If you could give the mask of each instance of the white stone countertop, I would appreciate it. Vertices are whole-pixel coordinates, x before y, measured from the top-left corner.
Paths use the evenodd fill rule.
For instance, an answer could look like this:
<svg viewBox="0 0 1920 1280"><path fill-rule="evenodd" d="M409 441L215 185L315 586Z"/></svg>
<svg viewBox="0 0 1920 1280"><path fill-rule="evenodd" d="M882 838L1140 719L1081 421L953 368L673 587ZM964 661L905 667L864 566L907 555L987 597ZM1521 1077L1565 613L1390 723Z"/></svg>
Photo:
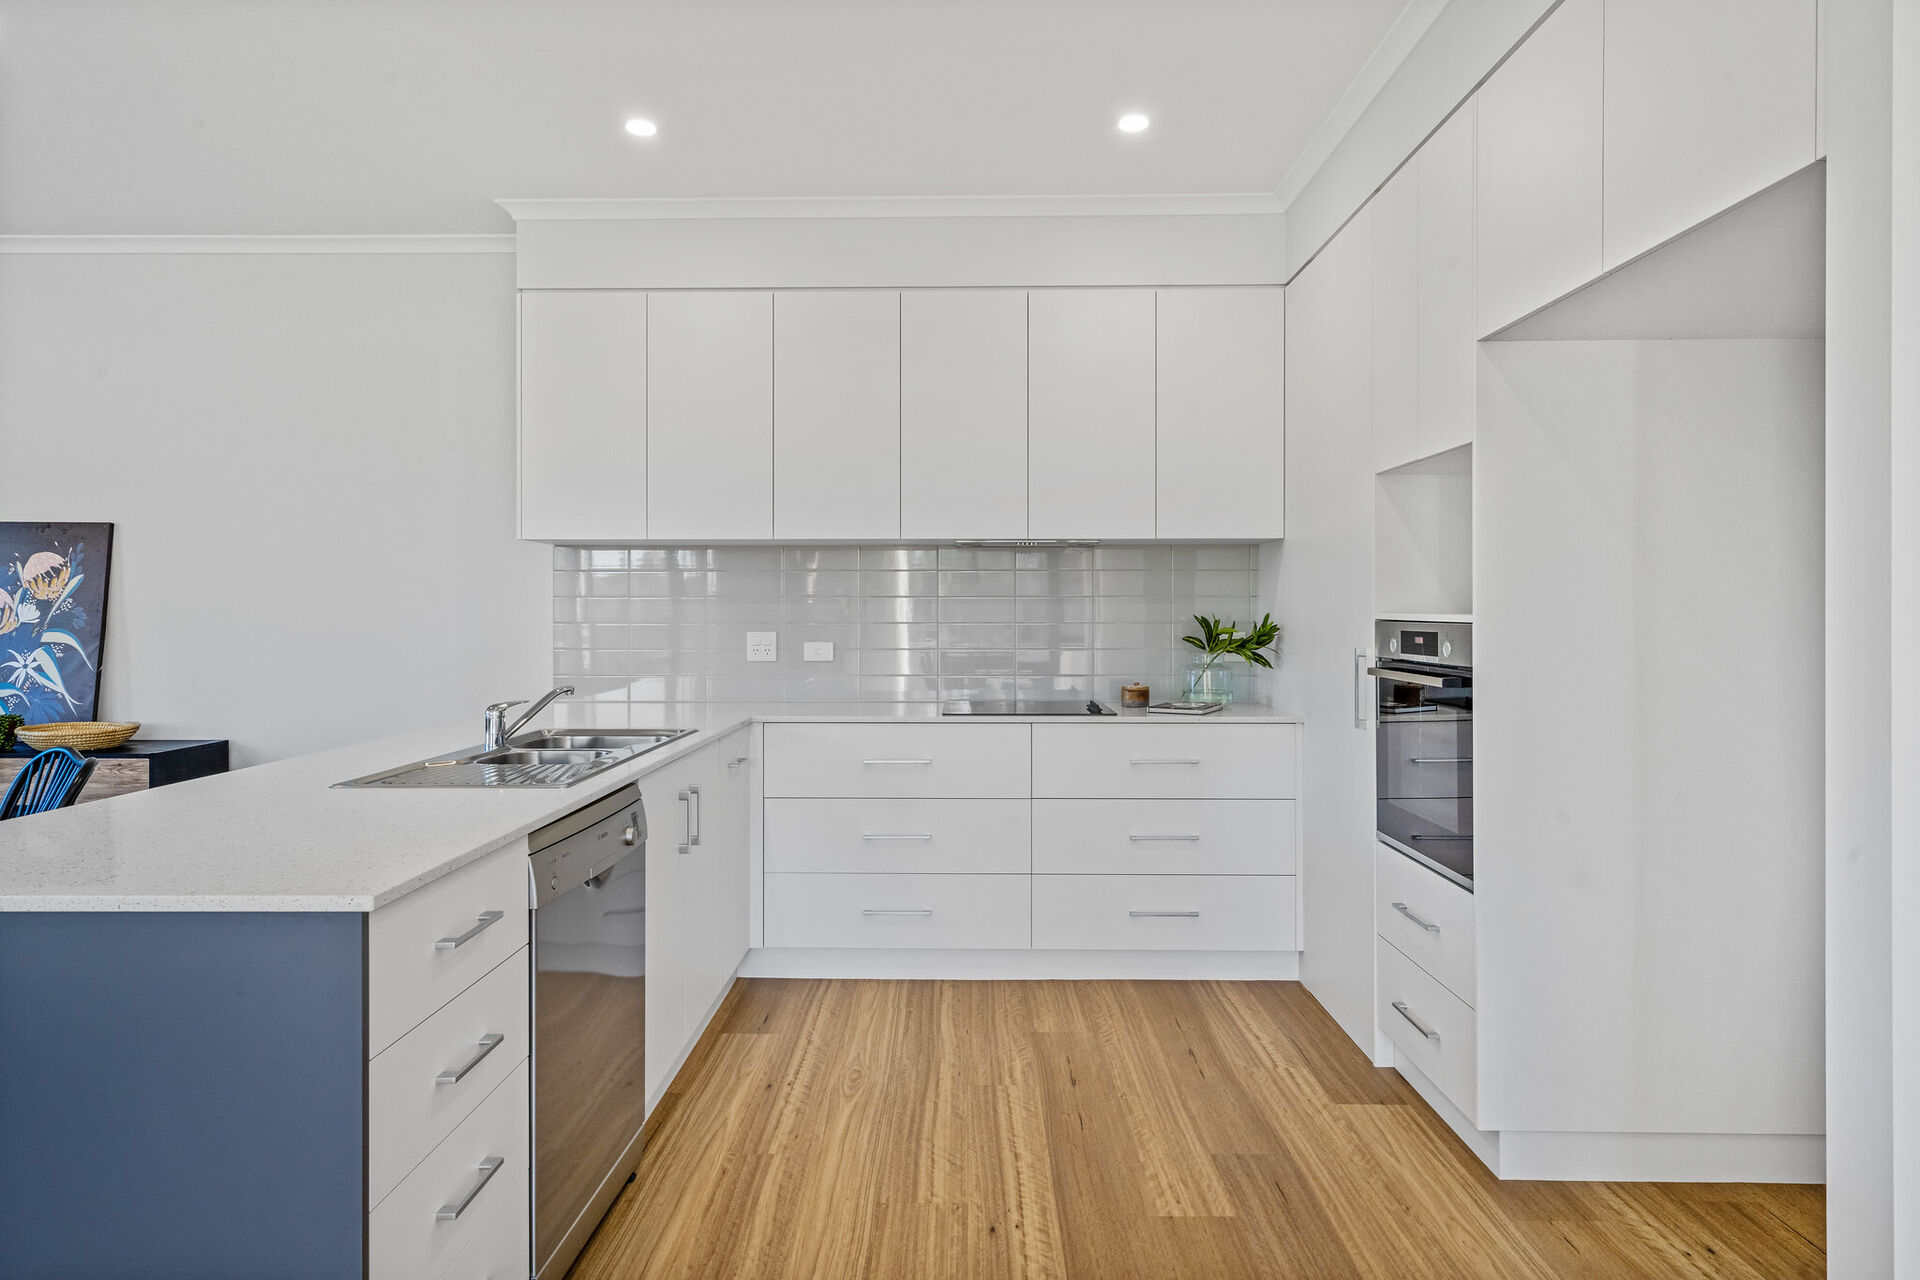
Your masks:
<svg viewBox="0 0 1920 1280"><path fill-rule="evenodd" d="M789 704L694 704L642 727L690 727L700 731L568 788L333 788L336 782L473 745L473 725L410 733L193 780L0 823L0 911L372 911L753 721L774 722L887 722L939 719L939 704ZM1123 713L1113 717L998 717L948 721L954 723L1031 722L1086 724L1298 723L1300 718L1257 705L1235 705L1207 718Z"/></svg>

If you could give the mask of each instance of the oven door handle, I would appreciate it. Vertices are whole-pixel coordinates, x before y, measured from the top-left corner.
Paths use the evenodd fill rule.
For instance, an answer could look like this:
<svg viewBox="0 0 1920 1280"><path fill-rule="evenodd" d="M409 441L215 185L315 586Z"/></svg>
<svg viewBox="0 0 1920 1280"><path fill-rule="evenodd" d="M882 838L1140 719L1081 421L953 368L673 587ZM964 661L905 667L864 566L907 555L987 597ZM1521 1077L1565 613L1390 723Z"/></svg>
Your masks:
<svg viewBox="0 0 1920 1280"><path fill-rule="evenodd" d="M1434 688L1448 688L1448 678L1424 673L1400 669L1371 666L1367 671L1368 675L1404 683Z"/></svg>

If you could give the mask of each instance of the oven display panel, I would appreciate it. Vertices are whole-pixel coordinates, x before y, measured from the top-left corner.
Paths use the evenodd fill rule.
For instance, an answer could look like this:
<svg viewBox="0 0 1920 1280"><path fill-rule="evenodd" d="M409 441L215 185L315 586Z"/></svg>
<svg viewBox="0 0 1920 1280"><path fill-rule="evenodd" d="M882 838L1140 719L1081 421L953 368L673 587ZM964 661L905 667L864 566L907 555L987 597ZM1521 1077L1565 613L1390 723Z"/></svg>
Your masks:
<svg viewBox="0 0 1920 1280"><path fill-rule="evenodd" d="M1435 660L1439 659L1440 639L1438 631L1402 630L1399 634L1399 653L1402 657Z"/></svg>

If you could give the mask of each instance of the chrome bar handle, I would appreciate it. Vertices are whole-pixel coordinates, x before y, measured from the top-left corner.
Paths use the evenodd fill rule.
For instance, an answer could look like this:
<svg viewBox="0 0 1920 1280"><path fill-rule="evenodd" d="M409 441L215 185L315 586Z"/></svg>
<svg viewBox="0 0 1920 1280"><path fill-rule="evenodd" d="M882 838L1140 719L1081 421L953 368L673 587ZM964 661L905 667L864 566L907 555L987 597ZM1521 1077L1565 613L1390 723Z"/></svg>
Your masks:
<svg viewBox="0 0 1920 1280"><path fill-rule="evenodd" d="M1410 910L1407 904L1403 902L1391 902L1391 908L1422 929L1430 933L1437 934L1441 932L1440 926L1424 919Z"/></svg>
<svg viewBox="0 0 1920 1280"><path fill-rule="evenodd" d="M676 797L683 806L683 825L684 837L677 847L677 852L682 855L688 855L697 842L694 837L694 788L690 787L680 789Z"/></svg>
<svg viewBox="0 0 1920 1280"><path fill-rule="evenodd" d="M1431 1042L1438 1043L1441 1038L1439 1033L1428 1027L1411 1013L1405 1001L1393 1001L1391 1007L1397 1012L1424 1037Z"/></svg>
<svg viewBox="0 0 1920 1280"><path fill-rule="evenodd" d="M1179 911L1129 910L1129 916L1133 918L1199 918L1200 912L1196 910Z"/></svg>
<svg viewBox="0 0 1920 1280"><path fill-rule="evenodd" d="M1130 842L1198 842L1201 837L1197 834L1130 834L1128 838Z"/></svg>
<svg viewBox="0 0 1920 1280"><path fill-rule="evenodd" d="M445 1222L455 1221L462 1215L505 1163L502 1157L493 1156L483 1159L475 1169L479 1175L471 1188L456 1202L442 1205L435 1213L435 1220Z"/></svg>
<svg viewBox="0 0 1920 1280"><path fill-rule="evenodd" d="M1180 765L1197 766L1203 762L1198 758L1130 758L1129 764L1134 766L1151 765Z"/></svg>
<svg viewBox="0 0 1920 1280"><path fill-rule="evenodd" d="M1378 694L1373 678L1372 659L1366 650L1356 649L1354 653L1355 668L1354 685L1354 719L1356 728L1365 729L1371 727Z"/></svg>
<svg viewBox="0 0 1920 1280"><path fill-rule="evenodd" d="M1416 765L1461 765L1473 763L1473 758L1469 757L1449 758L1432 758L1412 757L1409 762Z"/></svg>
<svg viewBox="0 0 1920 1280"><path fill-rule="evenodd" d="M915 917L930 917L933 913L931 909L863 909L862 915L868 917L894 917L898 916Z"/></svg>
<svg viewBox="0 0 1920 1280"><path fill-rule="evenodd" d="M701 844L704 824L703 801L701 786L697 784L689 784L688 790L692 793L692 822L689 841L691 845L697 847Z"/></svg>
<svg viewBox="0 0 1920 1280"><path fill-rule="evenodd" d="M927 766L933 763L932 758L906 758L890 759L865 759L861 762L866 766Z"/></svg>
<svg viewBox="0 0 1920 1280"><path fill-rule="evenodd" d="M458 949L504 918L504 913L499 910L489 910L479 914L477 921L472 927L461 934L439 938L435 943L435 950L449 951Z"/></svg>
<svg viewBox="0 0 1920 1280"><path fill-rule="evenodd" d="M726 767L730 770L736 769L748 762L750 758L745 756L732 759L726 762Z"/></svg>
<svg viewBox="0 0 1920 1280"><path fill-rule="evenodd" d="M457 1084L464 1078L504 1041L504 1035L499 1033L489 1033L478 1040L476 1051L464 1062L458 1066L441 1071L436 1077L436 1084L441 1085Z"/></svg>
<svg viewBox="0 0 1920 1280"><path fill-rule="evenodd" d="M861 836L862 841L930 841L934 838L932 834L900 834L866 833Z"/></svg>

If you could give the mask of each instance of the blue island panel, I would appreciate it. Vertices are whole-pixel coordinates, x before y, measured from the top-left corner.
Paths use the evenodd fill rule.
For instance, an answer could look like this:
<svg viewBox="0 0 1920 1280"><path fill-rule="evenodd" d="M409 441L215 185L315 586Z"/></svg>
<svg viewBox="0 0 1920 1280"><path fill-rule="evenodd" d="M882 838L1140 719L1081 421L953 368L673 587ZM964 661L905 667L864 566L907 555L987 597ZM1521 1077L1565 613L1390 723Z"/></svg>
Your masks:
<svg viewBox="0 0 1920 1280"><path fill-rule="evenodd" d="M0 1277L285 1278L347 1278L364 1274L365 916L352 913L104 913L0 913Z"/></svg>

